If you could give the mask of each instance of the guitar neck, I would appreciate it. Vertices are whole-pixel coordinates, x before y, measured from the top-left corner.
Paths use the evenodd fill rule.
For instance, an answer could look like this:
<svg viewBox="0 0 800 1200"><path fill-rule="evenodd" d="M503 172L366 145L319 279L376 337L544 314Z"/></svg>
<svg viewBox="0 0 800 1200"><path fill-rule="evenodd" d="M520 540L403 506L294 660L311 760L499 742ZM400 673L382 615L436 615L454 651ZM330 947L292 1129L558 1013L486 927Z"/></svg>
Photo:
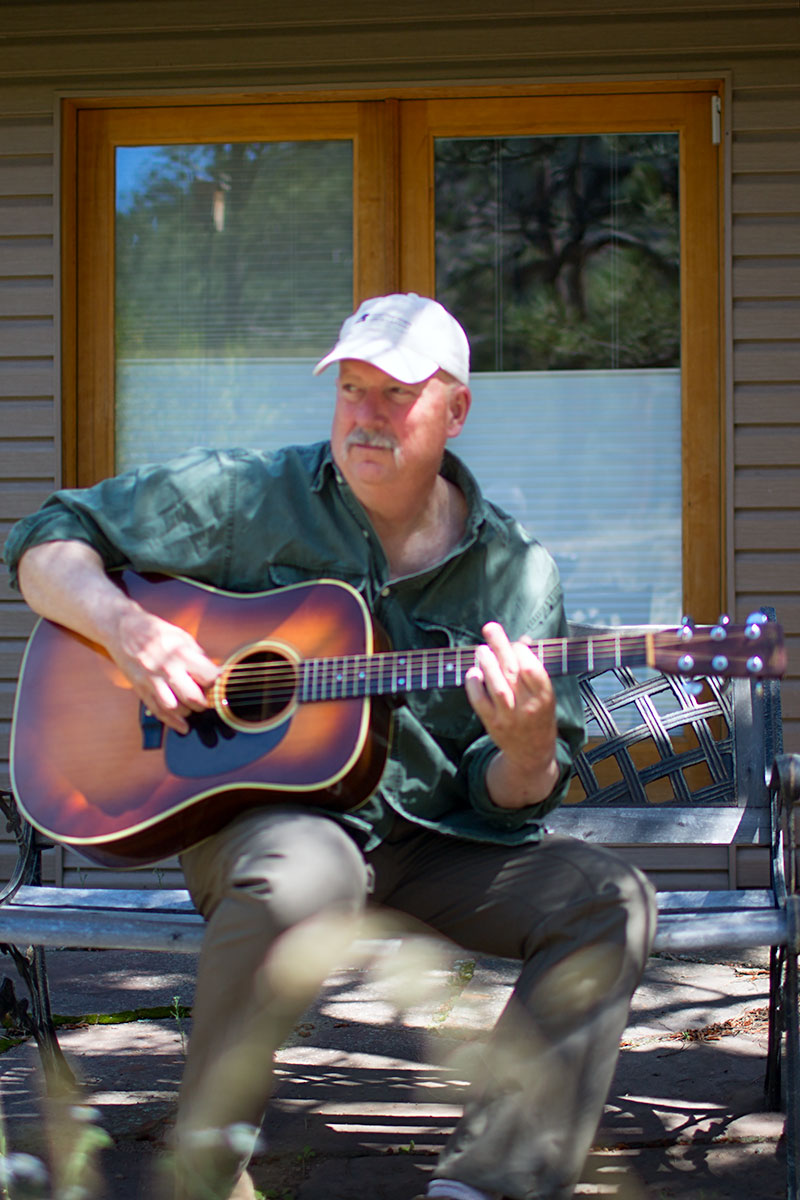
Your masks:
<svg viewBox="0 0 800 1200"><path fill-rule="evenodd" d="M299 697L300 702L357 698L462 686L467 672L475 663L476 645L422 650L397 651L319 659L308 659L301 663ZM647 664L651 660L649 634L606 634L596 638L547 639L532 643L531 648L552 677L579 674L583 672Z"/></svg>

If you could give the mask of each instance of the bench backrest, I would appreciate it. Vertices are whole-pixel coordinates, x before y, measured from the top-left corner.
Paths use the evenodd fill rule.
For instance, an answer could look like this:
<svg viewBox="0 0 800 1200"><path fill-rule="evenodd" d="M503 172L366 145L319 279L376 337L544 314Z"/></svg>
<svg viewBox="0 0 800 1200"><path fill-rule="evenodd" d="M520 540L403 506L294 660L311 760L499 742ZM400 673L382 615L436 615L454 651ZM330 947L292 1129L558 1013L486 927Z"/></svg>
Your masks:
<svg viewBox="0 0 800 1200"><path fill-rule="evenodd" d="M568 802L546 822L551 828L617 847L659 847L663 850L630 854L657 875L662 870L659 886L738 886L736 847L762 848L758 858L751 856L750 883L768 883L772 831L768 775L774 756L782 750L780 690L777 680L704 678L698 695L687 689L683 680L646 667L623 667L582 674L580 684L587 720L588 744L577 760ZM574 636L597 636L622 630L572 625ZM675 851L669 856L666 847L698 847L698 852ZM703 848L724 847L719 855L706 850L707 866L703 869Z"/></svg>

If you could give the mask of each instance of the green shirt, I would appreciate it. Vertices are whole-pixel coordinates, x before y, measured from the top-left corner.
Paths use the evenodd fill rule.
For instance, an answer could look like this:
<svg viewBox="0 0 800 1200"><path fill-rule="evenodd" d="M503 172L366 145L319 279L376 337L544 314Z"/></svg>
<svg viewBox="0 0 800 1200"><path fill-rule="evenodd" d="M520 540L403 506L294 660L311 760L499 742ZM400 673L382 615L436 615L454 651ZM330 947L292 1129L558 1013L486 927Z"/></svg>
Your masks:
<svg viewBox="0 0 800 1200"><path fill-rule="evenodd" d="M436 566L392 581L383 548L365 512L335 466L327 442L267 454L244 450L189 452L166 464L147 466L82 490L62 490L13 528L4 549L15 587L17 562L27 547L50 540L85 540L99 552L107 566L177 574L235 592L255 592L323 577L342 579L357 588L397 649L476 644L482 640L481 627L488 619L501 622L511 639L564 636L566 630L559 576L551 555L510 517L484 499L473 476L454 454L446 453L441 472L462 490L469 508L461 542ZM389 829L395 813L446 833L483 841L514 842L538 839L542 817L559 803L569 780L572 758L585 736L576 680L555 679L561 780L546 802L510 811L493 804L485 784L486 767L496 750L461 688L409 693L394 711L392 743L380 786L364 806L342 818L370 849Z"/></svg>

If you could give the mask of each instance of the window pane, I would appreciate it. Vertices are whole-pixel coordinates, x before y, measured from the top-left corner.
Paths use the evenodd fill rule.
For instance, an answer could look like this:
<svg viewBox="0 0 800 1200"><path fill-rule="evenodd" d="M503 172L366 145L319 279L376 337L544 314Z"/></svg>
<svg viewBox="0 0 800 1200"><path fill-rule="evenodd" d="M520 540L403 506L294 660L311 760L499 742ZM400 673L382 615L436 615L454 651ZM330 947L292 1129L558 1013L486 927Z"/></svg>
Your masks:
<svg viewBox="0 0 800 1200"><path fill-rule="evenodd" d="M516 516L554 552L563 573L570 617L599 622L673 621L680 618L681 580L680 280L678 202L678 135L657 133L642 135L435 139L437 296L464 322L473 347L475 405L458 448L487 486L487 493Z"/></svg>
<svg viewBox="0 0 800 1200"><path fill-rule="evenodd" d="M116 469L158 459L197 444L271 446L328 434L330 389L310 377L312 365L334 340L344 314L352 308L353 280L352 144L347 140L166 146L118 147L116 153Z"/></svg>

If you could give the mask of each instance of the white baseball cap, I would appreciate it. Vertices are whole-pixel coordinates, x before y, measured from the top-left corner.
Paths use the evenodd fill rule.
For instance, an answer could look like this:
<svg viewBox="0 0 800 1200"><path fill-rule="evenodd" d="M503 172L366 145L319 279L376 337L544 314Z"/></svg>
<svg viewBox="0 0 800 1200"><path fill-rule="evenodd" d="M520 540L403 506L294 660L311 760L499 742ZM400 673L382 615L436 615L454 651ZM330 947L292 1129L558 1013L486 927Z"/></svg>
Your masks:
<svg viewBox="0 0 800 1200"><path fill-rule="evenodd" d="M459 322L438 301L412 293L388 295L367 300L343 323L336 346L314 367L313 374L318 375L333 362L350 359L371 363L402 383L421 383L442 368L463 384L469 383L469 341Z"/></svg>

